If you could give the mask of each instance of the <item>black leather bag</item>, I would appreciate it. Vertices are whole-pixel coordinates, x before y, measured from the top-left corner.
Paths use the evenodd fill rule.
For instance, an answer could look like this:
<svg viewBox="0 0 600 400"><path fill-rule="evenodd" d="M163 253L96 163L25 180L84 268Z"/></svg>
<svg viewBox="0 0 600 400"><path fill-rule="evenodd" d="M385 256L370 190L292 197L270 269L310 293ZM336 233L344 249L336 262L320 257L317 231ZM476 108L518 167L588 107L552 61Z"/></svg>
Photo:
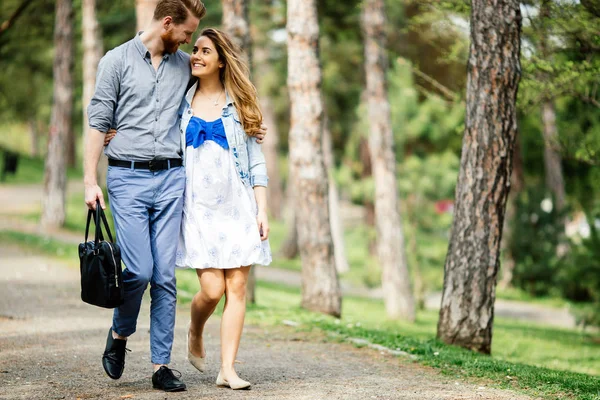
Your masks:
<svg viewBox="0 0 600 400"><path fill-rule="evenodd" d="M123 284L120 249L113 239L104 212L97 200L96 211L89 210L86 223L85 242L79 244L79 250L81 281L81 299L86 303L105 308L116 308L124 303L124 288ZM92 214L96 225L94 241L87 241ZM104 240L100 223L100 218L104 224L109 241Z"/></svg>

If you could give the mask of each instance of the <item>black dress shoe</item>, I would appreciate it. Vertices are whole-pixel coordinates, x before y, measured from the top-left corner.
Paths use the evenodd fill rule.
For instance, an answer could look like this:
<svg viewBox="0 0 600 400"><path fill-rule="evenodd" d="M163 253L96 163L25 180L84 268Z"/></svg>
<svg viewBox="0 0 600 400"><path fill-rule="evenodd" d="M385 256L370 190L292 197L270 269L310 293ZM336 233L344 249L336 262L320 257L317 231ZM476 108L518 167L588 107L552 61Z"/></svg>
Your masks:
<svg viewBox="0 0 600 400"><path fill-rule="evenodd" d="M178 379L182 376L179 372L180 371L172 370L165 366L161 366L152 376L153 388L162 390L166 392L186 391L186 385ZM172 371L179 373L179 377L176 377Z"/></svg>
<svg viewBox="0 0 600 400"><path fill-rule="evenodd" d="M105 350L102 359L102 363L105 371L110 378L115 379L119 379L123 373L125 361L126 345L126 340L118 339L114 339L112 333L112 327L108 333Z"/></svg>

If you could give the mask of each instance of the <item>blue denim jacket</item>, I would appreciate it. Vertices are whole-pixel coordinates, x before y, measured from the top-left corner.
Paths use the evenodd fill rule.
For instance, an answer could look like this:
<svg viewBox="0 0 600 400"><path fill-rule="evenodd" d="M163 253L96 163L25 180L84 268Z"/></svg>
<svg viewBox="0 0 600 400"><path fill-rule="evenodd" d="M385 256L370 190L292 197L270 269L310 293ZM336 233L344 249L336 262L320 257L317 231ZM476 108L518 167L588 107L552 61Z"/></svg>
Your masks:
<svg viewBox="0 0 600 400"><path fill-rule="evenodd" d="M265 158L261 149L261 145L256 142L256 139L247 135L244 129L233 102L226 92L226 105L223 107L221 116L224 126L229 148L233 155L237 171L243 183L252 187L259 186L267 187L268 181ZM180 131L183 157L185 163L186 155L185 145L186 141L185 134L190 120L193 115L193 111L191 105L198 83L197 81L187 92L180 108Z"/></svg>

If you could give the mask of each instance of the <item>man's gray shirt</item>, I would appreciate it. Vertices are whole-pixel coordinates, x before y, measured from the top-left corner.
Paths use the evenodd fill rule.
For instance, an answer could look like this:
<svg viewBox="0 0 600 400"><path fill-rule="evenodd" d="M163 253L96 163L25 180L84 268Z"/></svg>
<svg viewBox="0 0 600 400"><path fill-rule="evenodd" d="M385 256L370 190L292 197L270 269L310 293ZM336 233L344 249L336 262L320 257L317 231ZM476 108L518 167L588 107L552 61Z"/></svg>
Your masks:
<svg viewBox="0 0 600 400"><path fill-rule="evenodd" d="M147 161L153 159L178 158L182 157L178 119L178 112L191 74L189 56L184 52L179 50L173 54L165 54L157 70L152 66L150 54L138 36L108 52L101 60L98 67L95 92L87 110L90 128L106 133L111 128L116 128L117 134L105 149L105 154L110 158L129 161Z"/></svg>

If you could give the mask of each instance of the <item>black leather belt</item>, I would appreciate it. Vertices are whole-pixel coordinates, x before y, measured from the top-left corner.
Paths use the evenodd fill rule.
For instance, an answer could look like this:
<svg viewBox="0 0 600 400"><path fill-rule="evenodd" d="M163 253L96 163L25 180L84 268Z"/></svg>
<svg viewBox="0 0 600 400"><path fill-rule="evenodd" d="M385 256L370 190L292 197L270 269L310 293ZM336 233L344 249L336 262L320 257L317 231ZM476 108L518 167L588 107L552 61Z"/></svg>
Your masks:
<svg viewBox="0 0 600 400"><path fill-rule="evenodd" d="M160 159L140 162L136 161L129 161L110 159L108 161L109 166L113 166L127 168L140 169L144 169L152 171L157 171L177 167L184 165L182 159Z"/></svg>

